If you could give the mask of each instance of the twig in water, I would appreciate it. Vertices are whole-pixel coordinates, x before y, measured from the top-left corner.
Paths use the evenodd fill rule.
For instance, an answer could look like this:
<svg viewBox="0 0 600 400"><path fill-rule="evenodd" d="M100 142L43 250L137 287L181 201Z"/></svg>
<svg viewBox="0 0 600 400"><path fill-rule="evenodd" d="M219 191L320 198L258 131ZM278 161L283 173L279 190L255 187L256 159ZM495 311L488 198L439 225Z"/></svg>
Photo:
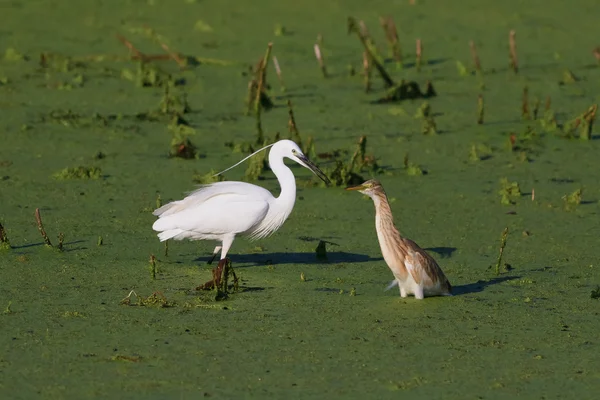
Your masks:
<svg viewBox="0 0 600 400"><path fill-rule="evenodd" d="M272 59L281 88L281 91L285 93L286 89L282 75L282 72L276 56L273 56Z"/></svg>
<svg viewBox="0 0 600 400"><path fill-rule="evenodd" d="M500 267L502 260L503 252L506 245L508 233L508 227L507 227L503 230L501 238L501 244L498 258L495 270L496 275L500 275Z"/></svg>
<svg viewBox="0 0 600 400"><path fill-rule="evenodd" d="M36 208L35 212L35 216L40 233L42 236L46 245L46 246L50 247L54 247L53 246L49 238L46 233L45 229L44 229L40 213L39 208Z"/></svg>
<svg viewBox="0 0 600 400"><path fill-rule="evenodd" d="M392 17L380 17L380 23L383 28L394 58L396 62L398 67L402 68L402 55L396 27Z"/></svg>
<svg viewBox="0 0 600 400"><path fill-rule="evenodd" d="M478 116L477 123L479 124L483 124L484 120L484 100L482 95L480 94L479 93L478 100Z"/></svg>
<svg viewBox="0 0 600 400"><path fill-rule="evenodd" d="M473 61L475 68L475 70L479 73L483 72L482 71L481 65L476 46L473 40L472 39L469 43L470 50Z"/></svg>
<svg viewBox="0 0 600 400"><path fill-rule="evenodd" d="M2 224L0 222L0 249L6 248L4 249L9 249L11 248L9 240L5 230Z"/></svg>
<svg viewBox="0 0 600 400"><path fill-rule="evenodd" d="M258 70L258 83L254 102L255 108L256 121L257 131L257 139L256 143L262 145L264 142L264 137L262 129L261 117L262 107L261 100L261 96L265 86L266 82L266 76L267 68L273 44L270 42L267 49L266 53L263 59L260 64L260 68Z"/></svg>
<svg viewBox="0 0 600 400"><path fill-rule="evenodd" d="M326 69L321 50L319 44L315 43L314 45L314 49L315 55L318 61L323 77L325 78L327 77L327 73Z"/></svg>
<svg viewBox="0 0 600 400"><path fill-rule="evenodd" d="M156 259L154 255L152 253L149 260L151 267L151 272L153 281L154 280L156 279L156 274L157 270L156 265Z"/></svg>
<svg viewBox="0 0 600 400"><path fill-rule="evenodd" d="M58 245L57 247L59 251L63 251L64 235L61 231L58 235Z"/></svg>
<svg viewBox="0 0 600 400"><path fill-rule="evenodd" d="M365 91L366 93L370 92L371 88L371 64L369 61L369 56L366 50L363 53L363 67L364 83Z"/></svg>
<svg viewBox="0 0 600 400"><path fill-rule="evenodd" d="M131 59L135 58L144 61L148 60L147 59L146 55L140 51L129 41L124 37L121 35L117 34L116 37L131 51L129 52L133 54Z"/></svg>
<svg viewBox="0 0 600 400"><path fill-rule="evenodd" d="M302 141L296 124L291 102L289 99L287 102L288 107L288 111L289 117L288 126L292 140L296 142L301 149L302 147Z"/></svg>
<svg viewBox="0 0 600 400"><path fill-rule="evenodd" d="M522 101L522 118L527 120L530 119L529 104L528 105L529 100L528 99L528 89L526 86L523 90Z"/></svg>
<svg viewBox="0 0 600 400"><path fill-rule="evenodd" d="M515 30L511 30L509 34L509 49L510 63L510 67L515 72L513 73L518 73L518 61L516 49L516 34Z"/></svg>
<svg viewBox="0 0 600 400"><path fill-rule="evenodd" d="M355 32L359 38L365 49L369 57L369 61L374 65L384 82L385 87L390 88L395 86L394 82L383 66L382 62L377 55L377 51L374 45L370 39L366 37L358 26L354 18L350 17L348 19L348 32L350 33Z"/></svg>
<svg viewBox="0 0 600 400"><path fill-rule="evenodd" d="M421 39L416 39L416 70L419 72L421 70L422 56L422 44Z"/></svg>

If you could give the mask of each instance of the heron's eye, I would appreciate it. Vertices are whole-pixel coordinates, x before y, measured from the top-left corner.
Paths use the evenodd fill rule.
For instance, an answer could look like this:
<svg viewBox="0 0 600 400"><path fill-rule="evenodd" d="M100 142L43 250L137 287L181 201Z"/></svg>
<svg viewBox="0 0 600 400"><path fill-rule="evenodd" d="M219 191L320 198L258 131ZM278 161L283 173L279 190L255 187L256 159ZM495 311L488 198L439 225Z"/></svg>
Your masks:
<svg viewBox="0 0 600 400"><path fill-rule="evenodd" d="M295 154L297 153L295 149L292 149L292 154L296 155Z"/></svg>

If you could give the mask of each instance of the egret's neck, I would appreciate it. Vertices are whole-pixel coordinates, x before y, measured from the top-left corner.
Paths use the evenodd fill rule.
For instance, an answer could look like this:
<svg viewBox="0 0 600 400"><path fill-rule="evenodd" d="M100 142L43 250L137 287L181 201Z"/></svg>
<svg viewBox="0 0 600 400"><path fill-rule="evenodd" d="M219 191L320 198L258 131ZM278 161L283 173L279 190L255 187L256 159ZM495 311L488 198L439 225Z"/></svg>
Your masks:
<svg viewBox="0 0 600 400"><path fill-rule="evenodd" d="M285 165L283 159L282 155L278 152L276 148L273 148L269 154L269 164L271 169L277 178L281 188L280 194L277 199L277 204L289 214L293 208L296 196L296 187L295 178L290 168Z"/></svg>

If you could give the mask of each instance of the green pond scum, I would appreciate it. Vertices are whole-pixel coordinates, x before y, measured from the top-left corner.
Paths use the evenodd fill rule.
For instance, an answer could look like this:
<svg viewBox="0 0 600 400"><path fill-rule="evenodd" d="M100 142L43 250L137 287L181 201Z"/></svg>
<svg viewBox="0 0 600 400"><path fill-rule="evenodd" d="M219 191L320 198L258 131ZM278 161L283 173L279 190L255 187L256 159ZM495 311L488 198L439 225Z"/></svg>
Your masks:
<svg viewBox="0 0 600 400"><path fill-rule="evenodd" d="M597 0L413 1L172 0L56 2L3 1L0 34L0 299L0 397L8 399L164 399L231 398L595 399L600 391L599 287L600 133L597 121L600 87L600 50ZM233 267L208 265L215 243L169 241L169 251L152 230L153 210L204 184L225 179L215 175L276 138L294 139L335 183L321 186L309 171L288 163L296 176L298 190L294 211L278 232L258 242L237 239L229 254ZM345 193L344 187L372 178L382 181L401 232L434 256L453 285L453 297L400 298L396 290L384 291L391 277L380 252L368 198ZM268 150L226 173L226 180L251 180L278 195L279 186L267 163Z"/></svg>

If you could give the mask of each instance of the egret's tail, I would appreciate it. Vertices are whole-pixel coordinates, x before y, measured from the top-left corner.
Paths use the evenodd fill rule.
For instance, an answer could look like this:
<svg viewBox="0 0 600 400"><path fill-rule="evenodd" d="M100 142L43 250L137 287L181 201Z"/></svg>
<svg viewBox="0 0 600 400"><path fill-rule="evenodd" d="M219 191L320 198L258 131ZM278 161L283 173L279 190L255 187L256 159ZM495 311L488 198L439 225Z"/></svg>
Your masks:
<svg viewBox="0 0 600 400"><path fill-rule="evenodd" d="M183 233L184 231L180 229L171 229L173 230L168 230L161 232L157 235L161 242L162 242L173 238L178 239L175 237Z"/></svg>

